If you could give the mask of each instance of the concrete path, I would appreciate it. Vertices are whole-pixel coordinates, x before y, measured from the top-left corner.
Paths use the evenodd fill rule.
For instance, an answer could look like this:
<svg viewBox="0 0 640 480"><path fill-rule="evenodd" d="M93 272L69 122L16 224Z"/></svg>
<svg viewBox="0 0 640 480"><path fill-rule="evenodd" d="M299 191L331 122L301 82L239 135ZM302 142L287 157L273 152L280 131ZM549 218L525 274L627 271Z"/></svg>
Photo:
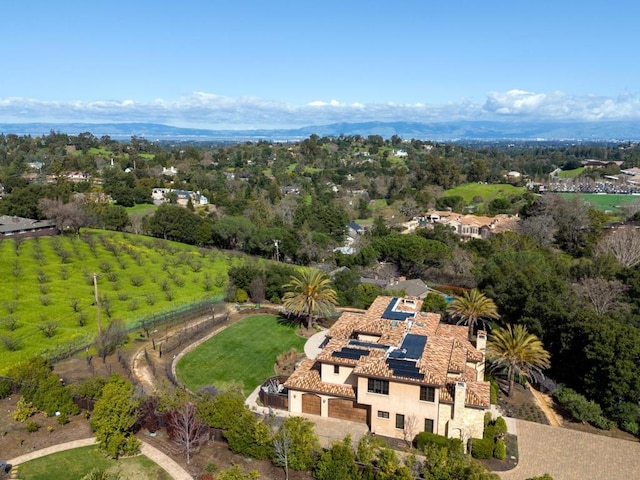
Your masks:
<svg viewBox="0 0 640 480"><path fill-rule="evenodd" d="M309 338L306 342L304 346L304 351L307 358L311 359L315 359L322 350L320 346L325 340L327 331L323 330L315 334Z"/></svg>
<svg viewBox="0 0 640 480"><path fill-rule="evenodd" d="M140 449L142 454L154 462L163 469L175 480L193 480L193 477L176 462L161 451L143 441L140 441ZM16 466L29 461L63 451L89 446L96 444L96 439L92 437L64 443L42 449L8 460L7 463Z"/></svg>
<svg viewBox="0 0 640 480"><path fill-rule="evenodd" d="M95 436L90 438L80 439L52 446L42 449L34 451L7 461L11 465L15 466L29 461L56 453L72 449L79 448L96 444Z"/></svg>
<svg viewBox="0 0 640 480"><path fill-rule="evenodd" d="M627 480L640 478L640 443L597 435L564 428L559 428L521 420L517 420L519 456L519 465L511 471L498 474L504 480L522 480L547 473L557 480L583 480L588 479Z"/></svg>
<svg viewBox="0 0 640 480"><path fill-rule="evenodd" d="M193 480L193 477L180 465L167 455L158 449L145 442L141 441L140 449L142 454L157 464L167 472L173 480Z"/></svg>

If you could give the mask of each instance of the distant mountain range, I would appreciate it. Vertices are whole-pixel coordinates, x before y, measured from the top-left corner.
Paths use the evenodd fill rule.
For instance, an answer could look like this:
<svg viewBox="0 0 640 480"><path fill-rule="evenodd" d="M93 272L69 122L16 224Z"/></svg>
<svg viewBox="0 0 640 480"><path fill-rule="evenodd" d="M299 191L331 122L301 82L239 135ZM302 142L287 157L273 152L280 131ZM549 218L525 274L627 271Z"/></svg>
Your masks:
<svg viewBox="0 0 640 480"><path fill-rule="evenodd" d="M512 140L549 141L640 141L640 121L568 122L507 122L485 121L457 121L438 123L393 122L338 123L290 129L221 130L194 128L186 128L150 123L0 123L0 133L39 136L54 131L73 135L84 132L90 132L97 137L108 135L115 139L127 139L134 135L151 140L196 141L241 141L265 139L279 141L304 139L315 133L320 136L357 135L379 135L385 138L397 135L405 139L416 139L446 141L508 141Z"/></svg>

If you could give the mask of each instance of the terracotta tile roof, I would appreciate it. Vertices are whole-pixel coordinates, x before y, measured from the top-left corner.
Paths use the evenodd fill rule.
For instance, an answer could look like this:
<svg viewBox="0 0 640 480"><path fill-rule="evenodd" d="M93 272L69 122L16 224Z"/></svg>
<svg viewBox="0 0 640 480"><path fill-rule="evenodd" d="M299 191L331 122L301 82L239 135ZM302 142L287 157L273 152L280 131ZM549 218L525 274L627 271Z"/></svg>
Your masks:
<svg viewBox="0 0 640 480"><path fill-rule="evenodd" d="M291 376L287 380L284 385L290 389L327 394L340 397L355 399L356 395L354 387L350 385L340 384L334 384L322 382L316 361L308 359L301 363Z"/></svg>
<svg viewBox="0 0 640 480"><path fill-rule="evenodd" d="M353 375L380 378L410 383L441 387L441 401L452 401L453 391L449 391L456 381L465 381L467 385L467 404L475 406L488 406L489 383L476 381L477 375L474 364L483 361L483 354L468 341L468 329L464 326L440 324L440 314L420 312L421 302L412 299L408 302L398 301L394 311L415 312L415 315L406 320L390 320L381 318L395 297L383 296L377 298L365 313L346 311L327 333L328 341L316 359L316 364L310 360L304 362L289 379L285 385L290 388L355 398L354 387L347 385L338 385L320 382L320 363L336 364L354 367ZM387 359L390 352L404 347L403 342L408 334L427 337L426 344L414 366L424 375L423 379L410 378L395 374L388 364ZM332 355L346 347L352 350L362 350L369 353L356 358L344 358ZM370 347L365 344L381 345L387 348ZM359 339L361 344L351 342Z"/></svg>
<svg viewBox="0 0 640 480"><path fill-rule="evenodd" d="M490 387L488 382L470 382L466 384L466 392L465 405L483 408L490 408ZM456 383L461 380L455 379L449 379L446 384L445 387L440 389L440 402L445 403L453 403Z"/></svg>

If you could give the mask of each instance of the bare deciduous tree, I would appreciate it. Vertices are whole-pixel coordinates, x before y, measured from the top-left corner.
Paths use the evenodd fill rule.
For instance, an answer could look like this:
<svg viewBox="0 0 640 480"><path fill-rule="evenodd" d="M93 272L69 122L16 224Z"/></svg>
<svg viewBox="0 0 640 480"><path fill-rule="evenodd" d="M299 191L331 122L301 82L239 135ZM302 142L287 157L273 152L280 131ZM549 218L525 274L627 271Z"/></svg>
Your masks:
<svg viewBox="0 0 640 480"><path fill-rule="evenodd" d="M407 445L407 446L411 446L412 441L417 434L419 429L419 422L418 418L414 415L410 415L405 417L403 431L403 438Z"/></svg>
<svg viewBox="0 0 640 480"><path fill-rule="evenodd" d="M586 278L574 286L576 293L583 298L589 301L595 311L599 315L603 315L624 305L620 300L620 297L627 289L625 285L619 281L615 280L608 280L601 278Z"/></svg>
<svg viewBox="0 0 640 480"><path fill-rule="evenodd" d="M547 247L552 245L556 231L554 219L550 215L544 214L542 215L529 217L523 220L519 224L519 233L531 236L538 246Z"/></svg>
<svg viewBox="0 0 640 480"><path fill-rule="evenodd" d="M292 439L290 434L287 429L282 429L274 439L273 443L274 451L274 462L275 464L283 467L285 471L285 480L289 480L289 459L292 447Z"/></svg>
<svg viewBox="0 0 640 480"><path fill-rule="evenodd" d="M199 446L208 441L208 430L205 424L196 416L196 407L193 403L187 402L170 414L168 423L171 437L175 443L186 456L187 463L190 463L191 454L196 451Z"/></svg>
<svg viewBox="0 0 640 480"><path fill-rule="evenodd" d="M632 267L640 263L640 230L632 227L618 228L602 239L597 246L598 253L612 253L619 263L627 268Z"/></svg>
<svg viewBox="0 0 640 480"><path fill-rule="evenodd" d="M60 200L54 200L45 198L40 200L40 207L47 218L55 220L57 228L61 231L70 230L77 235L82 227L91 224L91 215L81 203L72 201L65 204Z"/></svg>

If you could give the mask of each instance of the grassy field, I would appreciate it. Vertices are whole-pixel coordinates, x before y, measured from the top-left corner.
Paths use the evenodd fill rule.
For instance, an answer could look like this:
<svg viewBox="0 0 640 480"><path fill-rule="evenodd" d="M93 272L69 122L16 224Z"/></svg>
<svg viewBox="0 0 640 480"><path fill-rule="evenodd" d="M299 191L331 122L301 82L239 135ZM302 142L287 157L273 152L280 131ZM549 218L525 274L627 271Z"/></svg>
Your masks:
<svg viewBox="0 0 640 480"><path fill-rule="evenodd" d="M508 198L516 195L520 195L526 192L526 187L518 187L508 184L490 184L468 183L445 191L444 196L459 196L463 197L465 204L471 204L476 197L481 197L484 202L488 202L496 198Z"/></svg>
<svg viewBox="0 0 640 480"><path fill-rule="evenodd" d="M297 326L280 323L278 318L272 315L254 315L246 318L226 329L183 357L177 365L178 378L191 390L196 391L205 385L214 385L220 390L232 383L240 383L246 396L274 372L273 368L278 355L289 350L293 347L302 352L306 339L295 334Z"/></svg>
<svg viewBox="0 0 640 480"><path fill-rule="evenodd" d="M162 478L169 478L165 471L147 457L139 456L122 459L117 461L105 457L98 447L92 446L66 451L54 454L24 463L18 467L20 480L78 480L94 469L101 468L108 469L109 472L120 472L123 478L146 480L154 480Z"/></svg>
<svg viewBox="0 0 640 480"><path fill-rule="evenodd" d="M573 198L577 195L581 199L588 202L595 209L614 214L621 214L625 212L620 207L630 206L634 205L640 207L640 196L624 194L606 194L602 195L598 194L592 194L560 193L560 195L567 199Z"/></svg>
<svg viewBox="0 0 640 480"><path fill-rule="evenodd" d="M0 374L13 363L43 353L52 354L72 344L81 345L91 341L97 332L93 274L97 273L103 326L115 319L120 319L128 326L136 326L140 318L208 298L220 298L227 280L228 266L241 262L241 258L233 258L214 250L201 250L181 244L147 237L104 231L88 231L79 237L71 236L21 240L6 239L0 243L0 346Z"/></svg>
<svg viewBox="0 0 640 480"><path fill-rule="evenodd" d="M132 207L127 207L126 209L128 214L141 214L145 215L148 214L152 214L159 206L152 204L137 204Z"/></svg>
<svg viewBox="0 0 640 480"><path fill-rule="evenodd" d="M580 175L584 172L585 168L584 167L580 167L572 170L561 171L558 175L560 178L572 178L576 177Z"/></svg>

